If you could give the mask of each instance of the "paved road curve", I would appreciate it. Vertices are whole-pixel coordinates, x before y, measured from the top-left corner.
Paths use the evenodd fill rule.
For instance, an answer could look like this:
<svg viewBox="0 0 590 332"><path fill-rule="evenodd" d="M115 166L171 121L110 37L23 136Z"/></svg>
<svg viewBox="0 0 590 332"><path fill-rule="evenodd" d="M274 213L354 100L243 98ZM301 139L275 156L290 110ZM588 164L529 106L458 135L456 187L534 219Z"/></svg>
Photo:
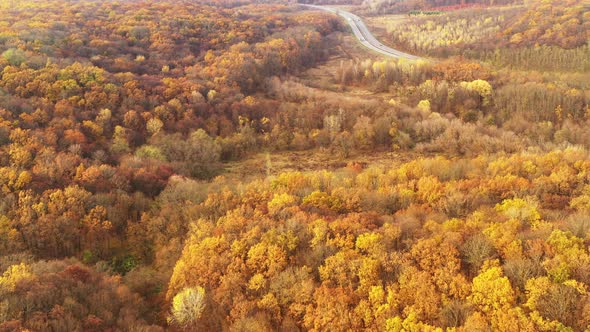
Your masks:
<svg viewBox="0 0 590 332"><path fill-rule="evenodd" d="M421 58L396 50L384 45L380 42L372 35L363 22L357 15L338 9L328 7L303 4L299 4L309 8L322 10L337 14L345 19L351 27L354 34L361 43L368 48L374 51L384 55L396 58L404 58L412 60L417 60Z"/></svg>

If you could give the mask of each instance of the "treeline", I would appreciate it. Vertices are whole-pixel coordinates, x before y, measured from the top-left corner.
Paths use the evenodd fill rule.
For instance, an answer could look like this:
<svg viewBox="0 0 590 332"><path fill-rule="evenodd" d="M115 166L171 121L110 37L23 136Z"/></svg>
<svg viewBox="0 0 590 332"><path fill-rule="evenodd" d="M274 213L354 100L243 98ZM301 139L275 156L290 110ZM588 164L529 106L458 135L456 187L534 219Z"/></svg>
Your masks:
<svg viewBox="0 0 590 332"><path fill-rule="evenodd" d="M400 99L395 102L410 105L416 105L420 108L440 114L450 115L469 122L502 127L519 135L524 139L534 138L535 142L545 144L549 142L588 145L585 140L588 136L587 123L590 115L588 107L590 100L587 93L588 85L581 82L576 84L576 76L543 77L538 74L511 74L507 71L494 74L487 68L479 64L459 59L452 59L435 65L428 63L398 61L394 60L379 62L369 61L342 63L335 75L335 81L345 85L358 85L365 86L376 92L390 91ZM579 80L584 80L585 75L580 74Z"/></svg>
<svg viewBox="0 0 590 332"><path fill-rule="evenodd" d="M512 152L522 148L523 141L512 134L481 122L476 124L468 124L459 117L451 114L443 116L439 113L433 112L430 101L426 100L419 101L416 108L411 108L392 100L384 105L378 102L370 103L349 101L349 107L341 106L337 108L327 103L315 104L303 103L302 109L313 107L318 110L324 109L322 116L313 121L306 122L308 131L299 128L281 127L282 131L275 131L278 133L286 131L294 134L283 134L276 138L274 129L270 135L272 146L281 149L279 144L284 144L284 148L298 150L314 147L326 148L345 157L356 151L372 151L380 149L406 150L416 148L420 151L442 152L454 155L473 155L482 151L493 152ZM480 98L478 93L471 90L464 92L474 98ZM476 114L472 122L476 122L479 114Z"/></svg>
<svg viewBox="0 0 590 332"><path fill-rule="evenodd" d="M308 4L321 5L361 5L363 2L363 0L299 0L298 3Z"/></svg>
<svg viewBox="0 0 590 332"><path fill-rule="evenodd" d="M519 0L402 0L387 1L381 0L364 0L362 4L364 10L369 14L394 14L412 12L410 11L437 10L450 10L466 8L476 5L486 6L515 4L523 2Z"/></svg>
<svg viewBox="0 0 590 332"><path fill-rule="evenodd" d="M465 56L491 63L498 68L510 68L527 70L550 71L590 72L590 44L585 45L574 49L566 49L556 46L521 47L519 48L501 48L494 50L484 52L478 51L466 51Z"/></svg>

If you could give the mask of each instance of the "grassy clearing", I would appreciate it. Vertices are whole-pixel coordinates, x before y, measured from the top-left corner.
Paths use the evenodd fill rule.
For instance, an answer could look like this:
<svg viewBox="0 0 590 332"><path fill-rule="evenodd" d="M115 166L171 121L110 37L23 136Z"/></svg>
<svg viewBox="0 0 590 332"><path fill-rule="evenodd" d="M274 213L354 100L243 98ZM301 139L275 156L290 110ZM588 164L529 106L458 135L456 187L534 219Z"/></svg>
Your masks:
<svg viewBox="0 0 590 332"><path fill-rule="evenodd" d="M355 153L345 159L336 154L320 149L315 150L286 152L267 153L263 152L253 155L249 158L240 161L225 163L223 171L221 175L230 180L234 179L244 182L269 175L276 175L283 172L299 171L336 170L354 164L361 165L361 167L372 166L396 166L412 160L418 157L418 153L383 151L379 151Z"/></svg>

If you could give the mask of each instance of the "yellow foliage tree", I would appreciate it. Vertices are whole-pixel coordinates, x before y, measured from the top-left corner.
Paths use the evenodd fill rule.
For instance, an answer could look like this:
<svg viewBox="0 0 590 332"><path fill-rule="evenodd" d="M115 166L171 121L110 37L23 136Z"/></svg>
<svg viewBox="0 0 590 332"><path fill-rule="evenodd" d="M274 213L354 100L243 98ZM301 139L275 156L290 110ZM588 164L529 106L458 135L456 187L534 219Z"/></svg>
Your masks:
<svg viewBox="0 0 590 332"><path fill-rule="evenodd" d="M173 298L172 304L171 317L169 317L169 321L184 327L188 327L198 321L201 317L206 305L205 298L205 291L202 287L198 286L184 289Z"/></svg>
<svg viewBox="0 0 590 332"><path fill-rule="evenodd" d="M472 286L472 293L467 299L482 311L487 314L500 310L505 310L509 308L514 304L515 298L515 294L508 278L503 275L502 269L498 266L493 266L484 270L477 276L473 279Z"/></svg>

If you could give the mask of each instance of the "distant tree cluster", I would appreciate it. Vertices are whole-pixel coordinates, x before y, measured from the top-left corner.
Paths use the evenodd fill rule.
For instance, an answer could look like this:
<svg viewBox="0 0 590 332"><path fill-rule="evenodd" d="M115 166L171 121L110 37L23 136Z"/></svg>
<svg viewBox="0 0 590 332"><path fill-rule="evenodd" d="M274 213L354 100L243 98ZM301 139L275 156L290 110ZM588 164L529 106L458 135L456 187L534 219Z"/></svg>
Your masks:
<svg viewBox="0 0 590 332"><path fill-rule="evenodd" d="M465 52L465 56L491 63L497 67L541 71L549 71L586 72L590 72L590 44L585 45L574 49L565 49L558 46L551 46L515 47L502 48L481 52L482 51L469 50Z"/></svg>
<svg viewBox="0 0 590 332"><path fill-rule="evenodd" d="M522 0L364 0L362 4L364 10L365 10L370 14L381 14L404 13L412 11L437 10L453 10L474 7L478 7L498 5L505 5L522 3Z"/></svg>
<svg viewBox="0 0 590 332"><path fill-rule="evenodd" d="M552 0L548 1L532 1L530 6L524 14L519 16L517 20L511 23L503 32L504 35L509 37L509 44L514 46L553 45L559 46L563 48L570 49L586 45L590 37L590 12L588 7L588 3L583 0Z"/></svg>
<svg viewBox="0 0 590 332"><path fill-rule="evenodd" d="M457 55L467 48L474 48L486 43L499 34L503 27L522 10L517 8L507 7L506 8L470 9L454 11L439 15L424 15L412 16L402 24L394 21L387 28L392 43L409 51L424 54L439 56Z"/></svg>
<svg viewBox="0 0 590 332"><path fill-rule="evenodd" d="M590 115L588 108L590 100L587 94L588 85L584 83L577 83L576 74L562 75L556 78L550 75L545 77L535 74L510 81L510 76L517 74L505 72L494 73L487 67L477 63L463 59L452 59L434 64L424 62L382 61L374 62L370 61L342 63L335 76L335 81L348 86L356 85L365 86L377 92L390 91L399 96L399 100L393 101L393 105L418 105L418 109L439 114L455 117L467 122L477 123L485 128L494 125L504 128L528 138L534 138L539 143L555 142L588 145L586 139L590 133L586 128ZM405 128L397 128L408 133L414 142L420 141L418 134L406 123ZM450 119L436 119L439 124ZM585 78L584 74L580 74L580 79ZM560 85L555 84L555 80L560 81Z"/></svg>
<svg viewBox="0 0 590 332"><path fill-rule="evenodd" d="M450 55L463 55L476 59L486 60L503 67L514 67L535 70L547 70L588 71L590 64L589 42L590 18L588 9L582 0L569 1L531 1L524 7L477 8L454 11L439 15L419 15L400 22L395 21L387 28L392 44L409 52L440 57L446 57Z"/></svg>
<svg viewBox="0 0 590 332"><path fill-rule="evenodd" d="M361 5L363 2L363 0L299 0L298 3L308 4L323 5Z"/></svg>

